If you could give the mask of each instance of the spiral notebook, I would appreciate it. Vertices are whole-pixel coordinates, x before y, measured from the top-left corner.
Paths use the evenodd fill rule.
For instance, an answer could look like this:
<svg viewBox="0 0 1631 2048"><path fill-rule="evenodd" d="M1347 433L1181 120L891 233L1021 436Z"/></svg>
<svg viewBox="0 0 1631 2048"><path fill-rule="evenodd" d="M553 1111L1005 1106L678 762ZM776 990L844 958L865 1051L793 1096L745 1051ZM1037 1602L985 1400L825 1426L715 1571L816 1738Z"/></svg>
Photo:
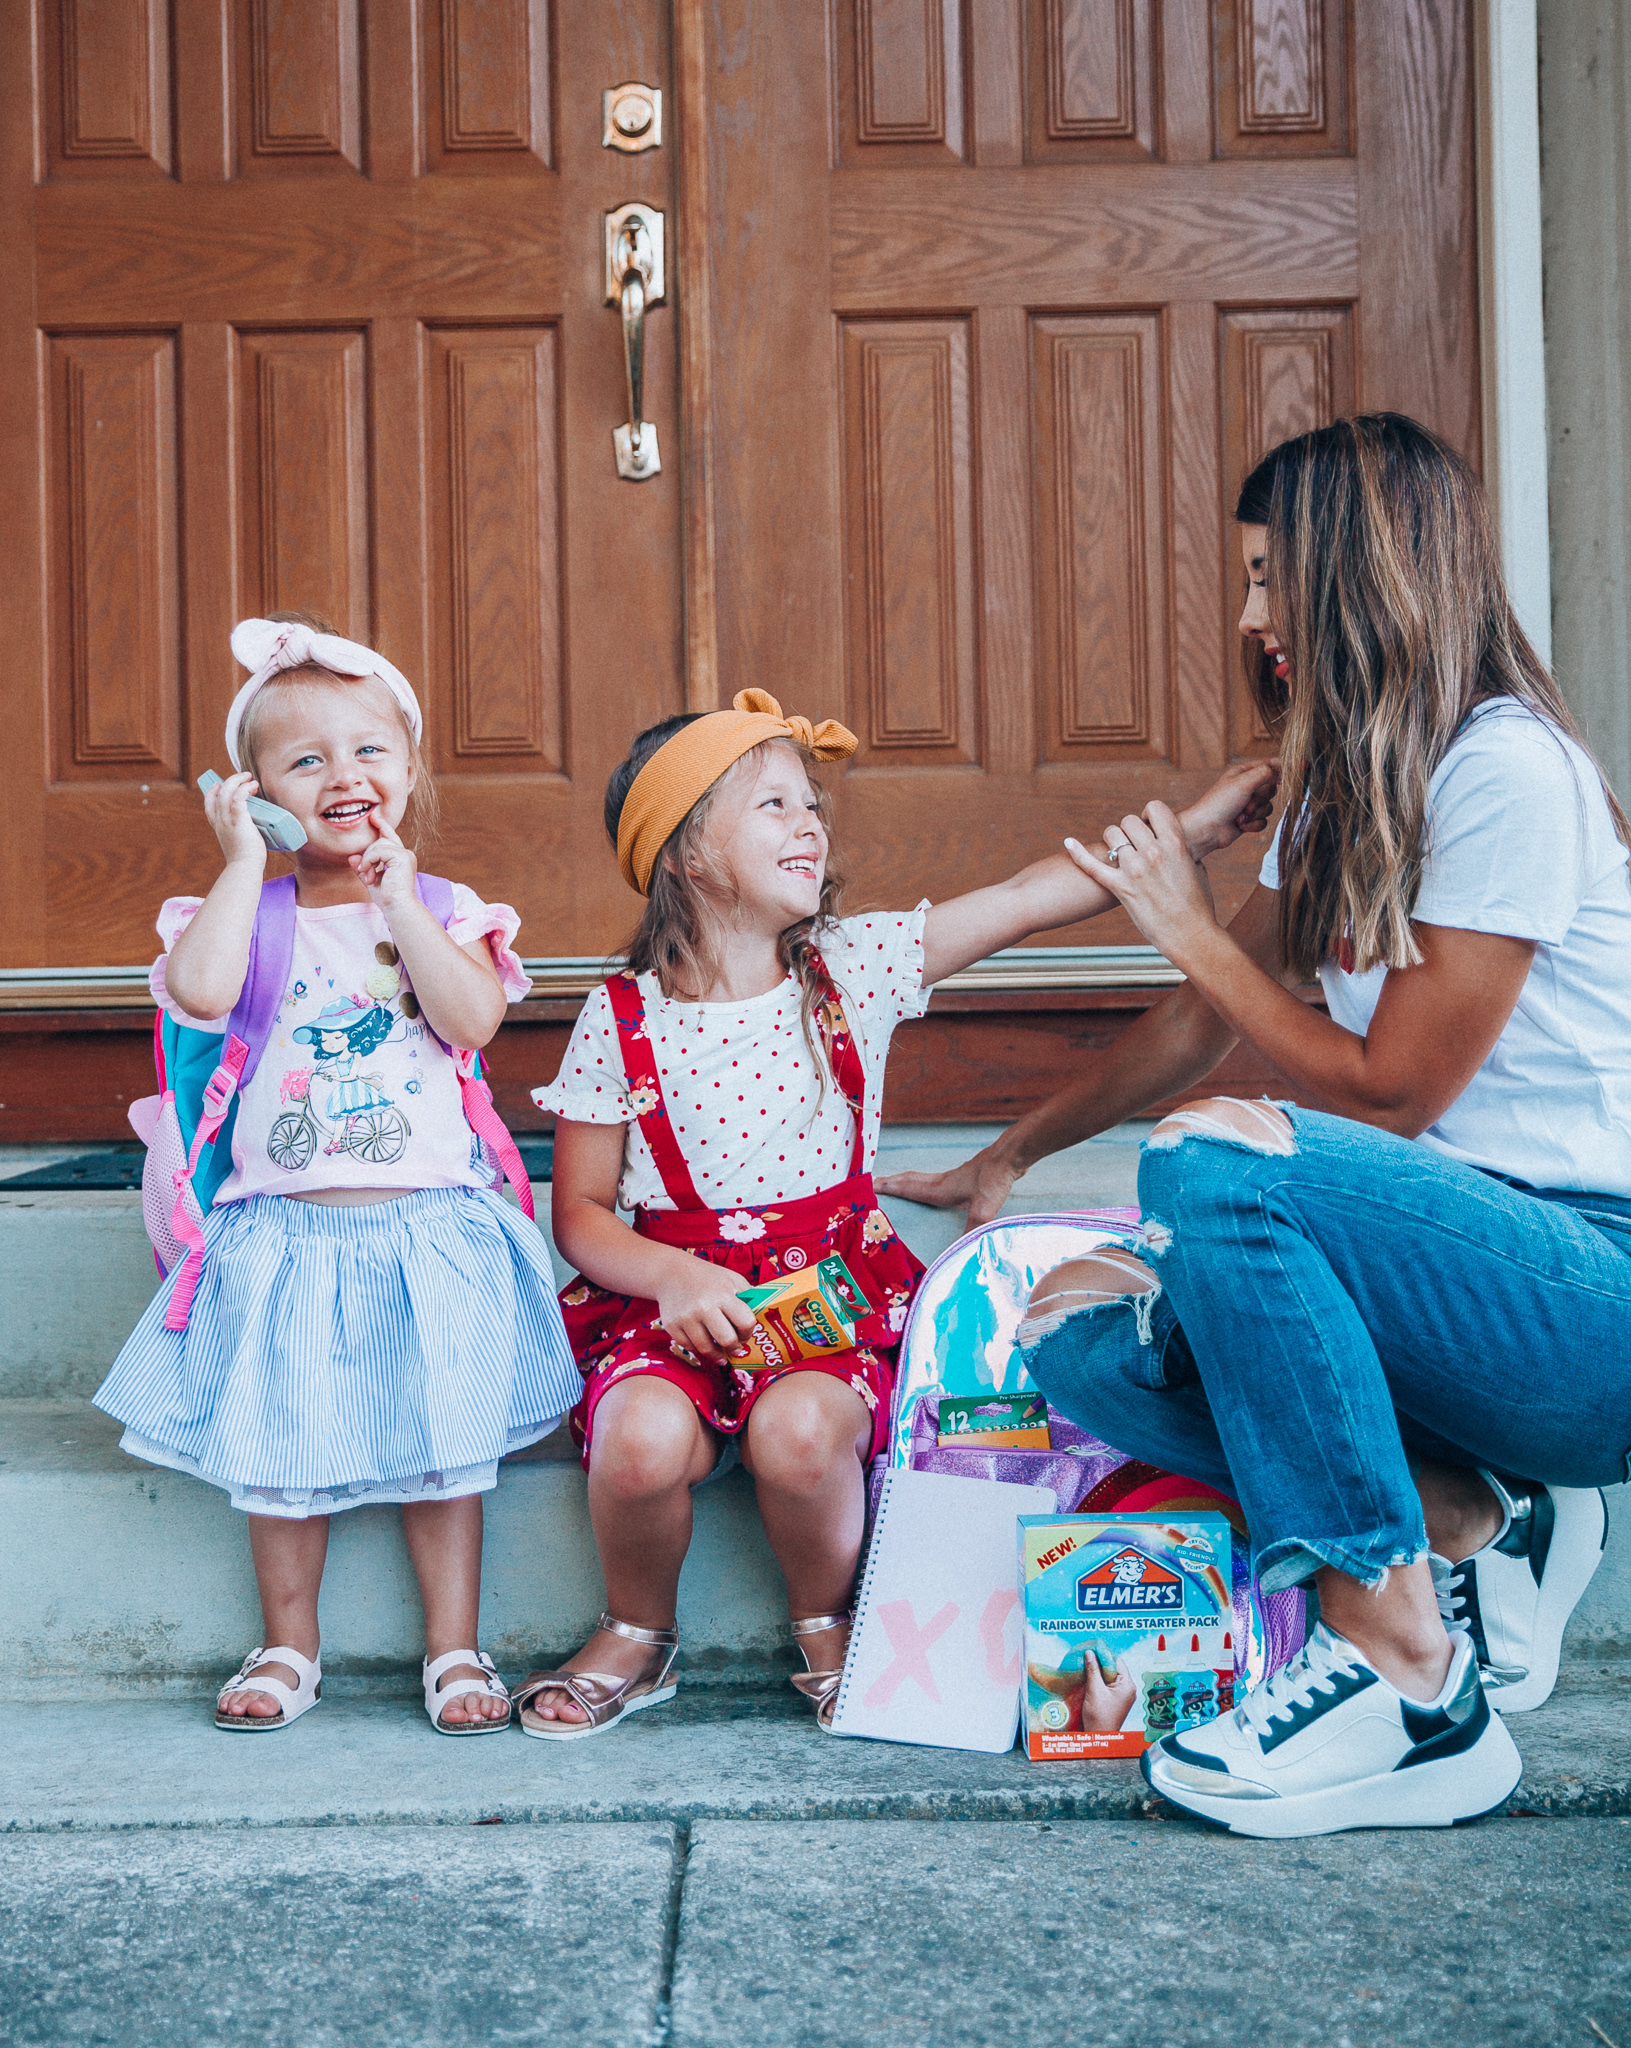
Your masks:
<svg viewBox="0 0 1631 2048"><path fill-rule="evenodd" d="M1023 1620L1019 1589L1016 1518L1057 1510L1052 1489L898 1468L884 1477L833 1725L837 1734L1001 1754L1014 1744L1021 1702Z"/></svg>

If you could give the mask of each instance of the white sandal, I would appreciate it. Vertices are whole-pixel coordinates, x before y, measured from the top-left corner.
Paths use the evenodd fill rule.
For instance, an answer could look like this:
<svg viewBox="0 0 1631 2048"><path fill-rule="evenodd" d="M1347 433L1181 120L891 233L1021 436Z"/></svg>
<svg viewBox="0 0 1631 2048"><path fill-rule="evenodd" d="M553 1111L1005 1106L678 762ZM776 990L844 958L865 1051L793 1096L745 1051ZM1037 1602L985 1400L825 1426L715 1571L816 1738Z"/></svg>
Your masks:
<svg viewBox="0 0 1631 2048"><path fill-rule="evenodd" d="M288 1645L268 1648L257 1647L248 1654L238 1672L221 1687L217 1695L215 1727L230 1732L269 1732L285 1728L320 1701L322 1676L320 1660L308 1660ZM277 1716L225 1715L221 1704L228 1695L243 1691L259 1691L281 1702ZM277 1676L261 1675L273 1663L286 1665L297 1673L300 1685L294 1689Z"/></svg>
<svg viewBox="0 0 1631 2048"><path fill-rule="evenodd" d="M474 1693L502 1700L509 1706L510 1695L489 1657L478 1650L457 1649L422 1663L425 1709L435 1731L450 1737L505 1732L510 1724L510 1713L501 1718L480 1717L457 1724L445 1724L439 1716L451 1701ZM443 1686L438 1683L445 1672L460 1664L477 1666L488 1675L483 1680L461 1677Z"/></svg>

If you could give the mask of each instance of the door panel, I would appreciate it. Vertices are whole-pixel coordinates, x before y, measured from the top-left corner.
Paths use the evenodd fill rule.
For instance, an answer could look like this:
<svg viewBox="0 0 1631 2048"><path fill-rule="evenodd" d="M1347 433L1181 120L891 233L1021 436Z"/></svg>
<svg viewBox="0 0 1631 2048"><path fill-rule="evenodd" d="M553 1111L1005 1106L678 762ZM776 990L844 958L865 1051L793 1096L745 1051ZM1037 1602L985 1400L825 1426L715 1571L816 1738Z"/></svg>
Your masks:
<svg viewBox="0 0 1631 2048"><path fill-rule="evenodd" d="M989 0L834 0L827 17L784 0L724 0L717 10L714 313L721 690L758 682L815 716L841 708L863 745L837 787L843 862L865 900L907 900L983 882L1153 799L1187 802L1234 756L1267 749L1239 675L1240 572L1228 513L1245 470L1275 441L1359 406L1410 410L1478 460L1469 16L1455 0ZM1244 896L1262 848L1252 844L1215 864L1225 906ZM1110 945L1136 936L1114 916L1069 936Z"/></svg>
<svg viewBox="0 0 1631 2048"><path fill-rule="evenodd" d="M616 946L633 904L602 844L601 791L633 731L686 703L677 365L671 304L648 316L646 415L659 424L665 471L639 486L617 479L611 437L625 406L619 319L603 302L602 213L634 198L674 211L673 148L627 157L602 147L602 90L631 77L671 89L664 0L552 9L542 0L238 0L36 0L37 64L25 0L5 0L5 123L7 452L22 486L0 509L8 560L43 566L14 578L19 657L1 683L24 774L6 813L5 964L108 965L150 958L159 897L208 885L219 863L192 782L222 758L221 721L241 677L226 647L236 617L276 609L314 610L388 653L420 688L444 821L426 861L518 906L529 954L586 954Z"/></svg>
<svg viewBox="0 0 1631 2048"><path fill-rule="evenodd" d="M180 758L178 515L175 463L176 349L173 334L108 334L53 337L48 354L50 425L47 464L51 557L55 572L49 697L54 776L64 785L121 778L172 778Z"/></svg>

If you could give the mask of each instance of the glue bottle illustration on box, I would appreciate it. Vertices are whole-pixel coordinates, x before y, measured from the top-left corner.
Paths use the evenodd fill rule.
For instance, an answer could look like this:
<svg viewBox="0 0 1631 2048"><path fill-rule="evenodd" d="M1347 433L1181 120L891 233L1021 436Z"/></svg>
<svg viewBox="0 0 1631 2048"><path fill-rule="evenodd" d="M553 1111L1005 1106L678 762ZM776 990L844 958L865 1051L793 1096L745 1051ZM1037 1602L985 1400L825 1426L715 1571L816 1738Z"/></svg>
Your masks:
<svg viewBox="0 0 1631 2048"><path fill-rule="evenodd" d="M1140 1679L1143 1702L1144 1733L1147 1742L1153 1744L1164 1736L1175 1732L1179 1725L1179 1675L1174 1666L1177 1660L1175 1652L1169 1650L1166 1633L1157 1636L1155 1655L1158 1661L1142 1672Z"/></svg>
<svg viewBox="0 0 1631 2048"><path fill-rule="evenodd" d="M1181 1732L1200 1727L1215 1717L1219 1710L1217 1690L1217 1674L1201 1647L1199 1633L1192 1633L1189 1647L1177 1676L1177 1729Z"/></svg>
<svg viewBox="0 0 1631 2048"><path fill-rule="evenodd" d="M1217 1711L1220 1716L1232 1712L1234 1705L1235 1672L1232 1651L1232 1633L1226 1631L1223 1641L1224 1663L1215 1673L1217 1692Z"/></svg>

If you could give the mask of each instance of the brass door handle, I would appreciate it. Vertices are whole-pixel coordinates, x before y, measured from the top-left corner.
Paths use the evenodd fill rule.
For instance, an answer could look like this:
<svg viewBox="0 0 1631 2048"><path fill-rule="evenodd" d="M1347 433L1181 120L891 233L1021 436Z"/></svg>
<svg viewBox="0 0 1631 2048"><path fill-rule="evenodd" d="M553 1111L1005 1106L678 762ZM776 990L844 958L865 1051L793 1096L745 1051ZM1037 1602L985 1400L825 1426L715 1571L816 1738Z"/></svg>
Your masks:
<svg viewBox="0 0 1631 2048"><path fill-rule="evenodd" d="M622 328L628 419L613 430L617 471L624 480L644 481L662 470L656 424L643 419L645 319L647 308L664 300L663 242L664 216L660 210L632 203L604 216L607 304L619 308Z"/></svg>

